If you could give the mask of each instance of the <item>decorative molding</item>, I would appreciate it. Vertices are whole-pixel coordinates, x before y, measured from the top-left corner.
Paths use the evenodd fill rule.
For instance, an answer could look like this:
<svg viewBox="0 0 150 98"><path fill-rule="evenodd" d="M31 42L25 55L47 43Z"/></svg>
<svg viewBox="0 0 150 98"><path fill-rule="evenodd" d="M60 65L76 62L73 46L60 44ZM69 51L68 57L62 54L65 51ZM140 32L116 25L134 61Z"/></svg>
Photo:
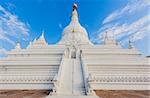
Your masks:
<svg viewBox="0 0 150 98"><path fill-rule="evenodd" d="M26 76L28 75L24 76L26 75L22 76L20 75L16 76L12 76L10 75L8 76L1 76L0 79L0 84L4 84L7 83L5 84L10 83L52 83L53 77L47 76Z"/></svg>
<svg viewBox="0 0 150 98"><path fill-rule="evenodd" d="M99 76L101 77L96 76L92 76L90 81L88 82L93 83L144 83L142 82L150 84L150 77L148 76L144 76L146 77L142 76L144 77L138 76Z"/></svg>

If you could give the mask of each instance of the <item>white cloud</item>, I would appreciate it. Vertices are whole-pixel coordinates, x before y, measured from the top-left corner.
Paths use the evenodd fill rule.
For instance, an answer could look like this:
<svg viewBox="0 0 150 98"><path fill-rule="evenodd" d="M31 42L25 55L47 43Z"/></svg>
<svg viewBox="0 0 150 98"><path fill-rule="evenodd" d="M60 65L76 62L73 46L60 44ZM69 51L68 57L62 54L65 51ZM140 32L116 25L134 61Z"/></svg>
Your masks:
<svg viewBox="0 0 150 98"><path fill-rule="evenodd" d="M28 24L23 23L18 17L18 16L11 13L3 7L0 5L0 43L5 43L3 42L8 43L9 43L9 44L14 46L15 45L15 41L13 39L23 38L24 37L28 37L29 35L29 29L27 25ZM5 48L4 45L3 48Z"/></svg>
<svg viewBox="0 0 150 98"><path fill-rule="evenodd" d="M129 3L127 5L118 10L118 9L106 17L103 22L103 26L97 31L96 31L95 35L95 39L93 38L91 38L95 40L92 40L93 42L98 43L102 42L102 39L101 39L105 32L107 32L109 37L115 37L115 39L119 40L123 45L127 45L127 41L128 41L130 37L132 41L133 42L138 44L138 41L143 41L143 38L150 35L150 15L148 11L150 11L147 9L150 9L150 1L148 0L132 0L132 3L130 0Z"/></svg>
<svg viewBox="0 0 150 98"><path fill-rule="evenodd" d="M108 16L108 17L104 19L103 24L105 24L113 21L120 18L125 16L127 14L133 14L137 12L142 10L149 9L150 3L150 1L148 0L133 0L130 2L124 7L115 11L109 15Z"/></svg>
<svg viewBox="0 0 150 98"><path fill-rule="evenodd" d="M149 25L150 25L150 21L148 17L150 16L148 15L146 15L144 16L130 24L124 23L125 24L116 25L112 25L112 27L104 29L102 28L104 27L101 28L99 32L102 32L98 35L101 36L103 33L108 32L108 34L110 37L114 35L119 39L125 36L131 36L132 34L133 38L132 41L140 40L141 39L148 34L150 30ZM105 25L104 28L106 27Z"/></svg>

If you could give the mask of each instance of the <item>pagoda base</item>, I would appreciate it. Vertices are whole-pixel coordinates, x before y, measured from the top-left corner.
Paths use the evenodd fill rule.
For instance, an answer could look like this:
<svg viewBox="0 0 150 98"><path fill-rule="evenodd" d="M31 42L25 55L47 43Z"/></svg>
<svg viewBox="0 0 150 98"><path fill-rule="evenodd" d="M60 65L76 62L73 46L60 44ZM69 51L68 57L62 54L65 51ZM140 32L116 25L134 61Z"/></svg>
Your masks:
<svg viewBox="0 0 150 98"><path fill-rule="evenodd" d="M50 95L45 98L100 98L97 96L76 96L74 95L70 96L72 95L68 96L63 96L65 95L59 96L61 95L57 96L50 96Z"/></svg>

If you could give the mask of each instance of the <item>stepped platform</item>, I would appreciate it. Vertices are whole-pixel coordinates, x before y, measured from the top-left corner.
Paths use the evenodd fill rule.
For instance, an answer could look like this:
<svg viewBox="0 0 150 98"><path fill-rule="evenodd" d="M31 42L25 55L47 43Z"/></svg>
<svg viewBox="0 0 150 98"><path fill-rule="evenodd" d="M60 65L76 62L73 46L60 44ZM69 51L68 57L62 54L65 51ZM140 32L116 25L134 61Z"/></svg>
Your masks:
<svg viewBox="0 0 150 98"><path fill-rule="evenodd" d="M72 96L48 96L45 98L100 98L97 96L76 96L70 95Z"/></svg>

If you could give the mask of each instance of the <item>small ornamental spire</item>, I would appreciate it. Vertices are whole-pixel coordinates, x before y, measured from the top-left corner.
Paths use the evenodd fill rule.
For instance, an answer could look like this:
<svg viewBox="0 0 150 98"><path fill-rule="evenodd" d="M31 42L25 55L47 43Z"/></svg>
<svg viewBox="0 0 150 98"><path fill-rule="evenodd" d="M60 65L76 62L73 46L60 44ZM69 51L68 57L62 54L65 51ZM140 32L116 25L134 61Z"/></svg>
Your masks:
<svg viewBox="0 0 150 98"><path fill-rule="evenodd" d="M19 32L19 36L16 47L14 48L19 49L21 48L20 41L20 34Z"/></svg>
<svg viewBox="0 0 150 98"><path fill-rule="evenodd" d="M15 48L18 49L22 48L21 47L20 44L20 40L19 39Z"/></svg>
<svg viewBox="0 0 150 98"><path fill-rule="evenodd" d="M129 37L128 48L128 49L132 49L133 48L132 43L130 38Z"/></svg>
<svg viewBox="0 0 150 98"><path fill-rule="evenodd" d="M108 32L106 30L105 37L105 38L103 39L108 40Z"/></svg>
<svg viewBox="0 0 150 98"><path fill-rule="evenodd" d="M37 39L35 38L33 41L33 43L36 43Z"/></svg>
<svg viewBox="0 0 150 98"><path fill-rule="evenodd" d="M41 37L44 38L44 31L43 29Z"/></svg>
<svg viewBox="0 0 150 98"><path fill-rule="evenodd" d="M46 44L46 41L44 35L44 31L42 31L42 33L38 40L36 42L39 44L43 43L41 44Z"/></svg>
<svg viewBox="0 0 150 98"><path fill-rule="evenodd" d="M104 38L103 36L104 40L104 44L119 45L118 44L114 38L113 37L113 32L111 33L107 31L104 33ZM108 33L109 33L109 34L108 35Z"/></svg>
<svg viewBox="0 0 150 98"><path fill-rule="evenodd" d="M108 39L108 32L106 31L104 35L104 44L106 44L106 42Z"/></svg>

